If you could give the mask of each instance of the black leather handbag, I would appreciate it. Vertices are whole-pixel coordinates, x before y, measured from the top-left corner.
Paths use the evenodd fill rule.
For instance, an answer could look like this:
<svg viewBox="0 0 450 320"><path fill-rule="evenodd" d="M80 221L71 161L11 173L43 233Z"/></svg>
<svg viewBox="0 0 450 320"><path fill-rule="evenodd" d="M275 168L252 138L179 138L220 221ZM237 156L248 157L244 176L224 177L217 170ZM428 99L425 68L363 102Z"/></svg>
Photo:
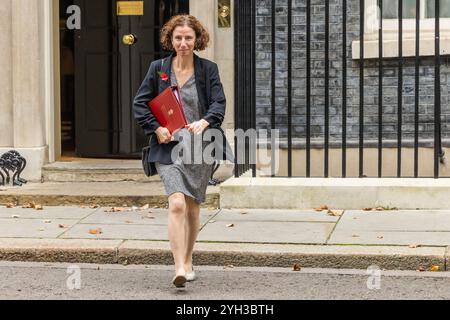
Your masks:
<svg viewBox="0 0 450 320"><path fill-rule="evenodd" d="M157 171L154 162L150 162L148 158L150 153L150 146L149 146L142 148L142 164L144 172L147 177L153 176L157 174Z"/></svg>

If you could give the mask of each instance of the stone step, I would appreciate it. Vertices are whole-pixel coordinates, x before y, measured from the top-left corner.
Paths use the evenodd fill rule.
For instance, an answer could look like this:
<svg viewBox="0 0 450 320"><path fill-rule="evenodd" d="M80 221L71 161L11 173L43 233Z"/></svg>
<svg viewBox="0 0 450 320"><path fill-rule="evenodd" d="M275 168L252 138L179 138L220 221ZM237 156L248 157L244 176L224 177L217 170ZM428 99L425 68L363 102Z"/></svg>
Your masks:
<svg viewBox="0 0 450 320"><path fill-rule="evenodd" d="M165 194L164 187L161 182L147 182L123 181L121 182L64 182L28 183L20 187L0 187L0 204L12 203L19 206L34 202L46 206L92 205L105 206L142 206L148 204L152 207L158 207L163 208L167 206L167 197ZM206 202L201 206L205 208L219 208L219 187L209 186L207 192Z"/></svg>
<svg viewBox="0 0 450 320"><path fill-rule="evenodd" d="M156 182L160 181L159 176L147 177L144 175L140 160L122 160L100 159L79 159L71 161L60 161L50 164L45 165L42 170L42 178L43 182L117 182L124 181L147 182Z"/></svg>
<svg viewBox="0 0 450 320"><path fill-rule="evenodd" d="M425 178L412 179L408 178L312 178L277 178L257 177L253 178L246 174L239 178L232 178L220 185L220 209L237 208L260 209L305 209L320 208L323 204L332 209L361 210L367 208L373 208L381 207L387 210L394 208L401 209L449 209L450 180L443 178L439 179Z"/></svg>
<svg viewBox="0 0 450 320"><path fill-rule="evenodd" d="M157 175L152 177L145 177L140 160L123 160L101 159L79 159L65 161L60 161L50 164L45 165L42 170L42 182L117 182L124 181L147 182L159 182L161 178ZM233 165L222 165L213 177L223 181L232 176Z"/></svg>

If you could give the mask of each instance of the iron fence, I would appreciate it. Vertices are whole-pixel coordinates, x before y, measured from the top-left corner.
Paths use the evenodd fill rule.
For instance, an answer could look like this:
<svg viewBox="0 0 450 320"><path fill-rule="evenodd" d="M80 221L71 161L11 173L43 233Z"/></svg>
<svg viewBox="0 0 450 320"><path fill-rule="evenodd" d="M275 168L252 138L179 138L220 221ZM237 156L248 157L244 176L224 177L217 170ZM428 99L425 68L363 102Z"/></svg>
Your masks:
<svg viewBox="0 0 450 320"><path fill-rule="evenodd" d="M245 130L256 129L257 106L256 91L256 53L257 41L256 34L257 0L235 0L235 24L236 28L235 43L235 128ZM435 47L434 64L434 147L433 164L434 179L440 177L439 164L444 156L441 140L441 89L440 76L441 68L440 35L440 0L434 0L435 10L435 26L434 43ZM329 60L330 48L330 28L336 27L334 22L330 22L330 1L323 0L324 12L324 57L325 63L323 76L324 84L324 108L323 119L324 135L323 150L324 154L323 177L329 177L330 171L330 64ZM348 41L347 32L349 8L348 0L340 0L341 27L342 62L341 79L342 91L341 108L342 118L341 122L342 178L347 177L348 161L347 110L348 93L347 72L348 58L347 49ZM359 112L358 167L359 177L365 177L364 158L365 154L364 123L365 109L364 95L365 65L365 0L359 0ZM305 0L306 20L306 55L306 101L304 107L306 111L305 149L306 155L305 167L306 177L311 177L311 113L312 99L311 88L312 70L311 66L312 28L312 9L311 0ZM293 153L293 130L292 119L293 115L292 82L292 47L293 43L292 22L293 0L287 0L287 6L287 135L287 177L293 177ZM420 23L421 1L416 1L415 29L414 120L414 177L419 177L419 135L420 75L419 68L421 59L420 54ZM383 178L383 67L383 20L380 15L378 30L378 92L378 128L377 177ZM397 126L397 153L397 177L402 177L403 137L402 131L403 119L402 109L404 80L403 75L403 68L405 61L403 54L403 41L398 41ZM277 23L276 0L271 0L271 96L271 113L270 128L275 130L277 117L276 106L276 67L277 63L276 46ZM256 144L248 141L242 147L235 142L235 152L242 155L243 163L236 163L234 176L238 177L250 170L255 178L257 166L249 160L256 158ZM398 37L403 40L403 1L398 1ZM378 0L377 5L380 11L383 12L383 0Z"/></svg>

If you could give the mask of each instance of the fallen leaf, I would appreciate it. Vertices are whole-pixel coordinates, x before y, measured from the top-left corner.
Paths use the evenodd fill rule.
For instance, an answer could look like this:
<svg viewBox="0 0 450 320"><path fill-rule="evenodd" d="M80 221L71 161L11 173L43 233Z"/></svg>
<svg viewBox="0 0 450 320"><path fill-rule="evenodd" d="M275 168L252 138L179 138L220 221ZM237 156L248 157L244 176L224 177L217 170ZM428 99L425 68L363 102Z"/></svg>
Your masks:
<svg viewBox="0 0 450 320"><path fill-rule="evenodd" d="M353 234L352 237L361 237L359 235L355 234Z"/></svg>
<svg viewBox="0 0 450 320"><path fill-rule="evenodd" d="M417 248L421 246L420 244L413 244L409 245L409 248Z"/></svg>
<svg viewBox="0 0 450 320"><path fill-rule="evenodd" d="M51 220L44 220L44 223L51 223Z"/></svg>
<svg viewBox="0 0 450 320"><path fill-rule="evenodd" d="M241 210L240 214L244 215L249 213L246 211L242 211Z"/></svg>
<svg viewBox="0 0 450 320"><path fill-rule="evenodd" d="M383 239L385 237L381 236L376 237L379 239Z"/></svg>
<svg viewBox="0 0 450 320"><path fill-rule="evenodd" d="M129 210L122 207L112 207L111 209L107 210L104 211L107 212L124 212Z"/></svg>
<svg viewBox="0 0 450 320"><path fill-rule="evenodd" d="M364 208L363 211L372 211L372 208Z"/></svg>
<svg viewBox="0 0 450 320"><path fill-rule="evenodd" d="M33 208L33 205L30 203L23 205L22 208Z"/></svg>
<svg viewBox="0 0 450 320"><path fill-rule="evenodd" d="M124 222L130 224L134 222L127 220Z"/></svg>
<svg viewBox="0 0 450 320"><path fill-rule="evenodd" d="M12 203L7 203L6 206L6 208L13 208L16 206Z"/></svg>
<svg viewBox="0 0 450 320"><path fill-rule="evenodd" d="M424 272L425 270L421 265L416 271L420 272Z"/></svg>
<svg viewBox="0 0 450 320"><path fill-rule="evenodd" d="M234 224L227 224L226 227L231 228L235 226Z"/></svg>
<svg viewBox="0 0 450 320"><path fill-rule="evenodd" d="M432 267L431 265L430 271L435 272L439 271L440 268L438 267L440 266L434 265Z"/></svg>
<svg viewBox="0 0 450 320"><path fill-rule="evenodd" d="M294 264L293 269L293 271L301 271L301 266L298 264Z"/></svg>
<svg viewBox="0 0 450 320"><path fill-rule="evenodd" d="M340 216L343 214L330 210L328 210L327 214L331 216Z"/></svg>
<svg viewBox="0 0 450 320"><path fill-rule="evenodd" d="M99 207L99 205L95 204L94 204L89 207L92 209L94 209Z"/></svg>
<svg viewBox="0 0 450 320"><path fill-rule="evenodd" d="M67 228L67 226L60 224L57 226L60 228Z"/></svg>
<svg viewBox="0 0 450 320"><path fill-rule="evenodd" d="M380 206L379 206L374 209L377 211L384 211L384 208Z"/></svg>
<svg viewBox="0 0 450 320"><path fill-rule="evenodd" d="M101 229L100 228L98 229L90 229L89 232L90 234L95 235L101 234L103 233Z"/></svg>
<svg viewBox="0 0 450 320"><path fill-rule="evenodd" d="M38 204L37 203L34 207L35 210L43 210L43 209L42 205Z"/></svg>
<svg viewBox="0 0 450 320"><path fill-rule="evenodd" d="M399 209L396 207L392 207L392 208L388 206L387 207L383 207L384 210L387 211L395 211Z"/></svg>
<svg viewBox="0 0 450 320"><path fill-rule="evenodd" d="M211 220L207 223L215 223L216 221L215 220Z"/></svg>
<svg viewBox="0 0 450 320"><path fill-rule="evenodd" d="M17 215L12 215L11 218L15 218L16 219L20 217Z"/></svg>
<svg viewBox="0 0 450 320"><path fill-rule="evenodd" d="M322 205L318 208L314 208L315 211L320 212L326 210L330 210L327 205Z"/></svg>

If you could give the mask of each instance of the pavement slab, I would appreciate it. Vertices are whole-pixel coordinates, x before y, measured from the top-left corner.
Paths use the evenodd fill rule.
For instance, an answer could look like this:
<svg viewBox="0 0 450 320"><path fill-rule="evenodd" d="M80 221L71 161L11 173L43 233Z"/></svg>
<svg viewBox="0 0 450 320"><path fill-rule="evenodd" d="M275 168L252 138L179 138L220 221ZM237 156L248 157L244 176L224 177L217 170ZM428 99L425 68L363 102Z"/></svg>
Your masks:
<svg viewBox="0 0 450 320"><path fill-rule="evenodd" d="M289 222L289 221L296 222L337 222L339 218L338 216L329 216L326 211L319 212L312 210L272 210L244 209L240 210L232 209L222 209L218 215L213 219L219 221L261 221L259 222L268 221L276 221L280 222L284 221ZM343 210L332 210L338 214L342 214Z"/></svg>
<svg viewBox="0 0 450 320"><path fill-rule="evenodd" d="M238 221L234 222L226 221L214 221L214 219L201 230L198 241L240 242L261 243L293 243L316 244L321 244L325 243L335 225L334 223L292 222L271 222L249 221ZM230 225L234 225L231 227L226 227Z"/></svg>
<svg viewBox="0 0 450 320"><path fill-rule="evenodd" d="M349 244L372 245L407 245L405 246L413 245L440 246L444 247L450 244L450 232L402 232L380 231L375 232L359 231L355 231L351 233L338 232L331 237L327 244Z"/></svg>
<svg viewBox="0 0 450 320"><path fill-rule="evenodd" d="M272 266L289 267L298 262L302 267L349 268L366 268L372 264L386 269L413 270L438 266L440 270L445 270L449 259L450 229L450 210L419 211L415 210L385 211L335 211L342 216L329 216L326 211L320 212L309 210L224 210L202 208L201 213L201 228L195 252L195 264L200 265ZM8 209L0 206L0 260L27 261L42 261L141 264L174 264L168 240L167 210L151 208L142 212L104 212L112 208L50 207L44 206L44 210L27 209L19 207ZM98 230L102 233L92 235L89 230Z"/></svg>
<svg viewBox="0 0 450 320"><path fill-rule="evenodd" d="M78 220L58 219L45 220L35 219L10 219L0 218L0 238L56 238L78 222ZM60 227L61 225L65 227Z"/></svg>
<svg viewBox="0 0 450 320"><path fill-rule="evenodd" d="M450 231L450 210L445 211L441 210L435 211L408 211L404 210L394 211L357 211L347 210L339 222L339 228L354 229L366 231L373 231L377 230L388 231Z"/></svg>
<svg viewBox="0 0 450 320"><path fill-rule="evenodd" d="M30 208L25 209L19 206L12 208L0 207L0 218L10 218L13 216L18 216L25 219L82 219L87 217L97 211L98 209L85 208L77 207L52 207L44 206L42 210L37 210Z"/></svg>
<svg viewBox="0 0 450 320"><path fill-rule="evenodd" d="M119 239L123 240L127 239L142 240L168 240L168 230L166 225L137 225L127 224L129 225L121 224L77 224L58 238L65 239L71 239L75 238L86 239ZM101 229L102 234L90 234L90 230L98 230Z"/></svg>
<svg viewBox="0 0 450 320"><path fill-rule="evenodd" d="M120 212L107 212L112 208L108 207L104 208L101 208L86 218L80 221L81 224L123 224L127 225L131 224L142 225L168 225L168 209L152 209L130 212L124 211ZM201 209L200 214L200 218L201 224L203 224L216 215L219 210L213 210Z"/></svg>
<svg viewBox="0 0 450 320"><path fill-rule="evenodd" d="M415 245L446 246L450 244L450 211L439 210L435 211L346 211L340 220L327 244L350 244L379 245Z"/></svg>

